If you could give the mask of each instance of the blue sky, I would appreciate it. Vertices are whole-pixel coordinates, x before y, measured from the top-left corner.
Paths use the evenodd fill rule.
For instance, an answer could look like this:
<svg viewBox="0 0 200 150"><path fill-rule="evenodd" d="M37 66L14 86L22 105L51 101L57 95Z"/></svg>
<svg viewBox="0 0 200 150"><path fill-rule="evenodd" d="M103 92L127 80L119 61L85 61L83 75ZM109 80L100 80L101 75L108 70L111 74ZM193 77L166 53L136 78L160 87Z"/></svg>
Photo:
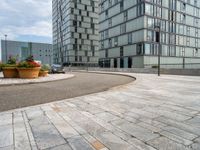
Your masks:
<svg viewBox="0 0 200 150"><path fill-rule="evenodd" d="M8 36L8 40L26 41L37 42L43 42L52 43L52 12L51 1L53 0L1 0L0 5L0 39L4 39L4 35L7 34ZM0 59L1 61L1 56Z"/></svg>

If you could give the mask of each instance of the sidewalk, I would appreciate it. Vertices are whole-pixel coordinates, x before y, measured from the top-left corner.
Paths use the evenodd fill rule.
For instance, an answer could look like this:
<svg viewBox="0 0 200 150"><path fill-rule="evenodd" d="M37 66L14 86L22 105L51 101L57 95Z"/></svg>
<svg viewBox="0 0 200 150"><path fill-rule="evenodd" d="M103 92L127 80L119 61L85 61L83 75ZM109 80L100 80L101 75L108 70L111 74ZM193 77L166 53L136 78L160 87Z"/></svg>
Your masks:
<svg viewBox="0 0 200 150"><path fill-rule="evenodd" d="M18 150L37 150L41 149L50 150L137 150L153 150L157 149L164 150L200 150L200 77L178 76L168 76L164 75L160 77L148 74L127 74L136 77L137 80L129 84L113 88L105 92L98 93L56 102L4 112L0 113L0 150L14 149Z"/></svg>
<svg viewBox="0 0 200 150"><path fill-rule="evenodd" d="M24 84L28 84L41 83L54 81L66 79L74 77L74 75L72 74L50 74L46 77L41 77L34 79L28 79L12 78L3 78L3 74L1 72L0 74L0 86L16 85Z"/></svg>

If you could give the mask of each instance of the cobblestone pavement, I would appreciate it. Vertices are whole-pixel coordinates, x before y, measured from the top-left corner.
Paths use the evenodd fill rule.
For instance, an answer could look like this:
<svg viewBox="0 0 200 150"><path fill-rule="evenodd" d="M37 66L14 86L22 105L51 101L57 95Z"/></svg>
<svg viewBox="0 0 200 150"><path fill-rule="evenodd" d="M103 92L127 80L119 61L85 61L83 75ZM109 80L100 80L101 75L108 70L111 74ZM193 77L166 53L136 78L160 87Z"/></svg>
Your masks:
<svg viewBox="0 0 200 150"><path fill-rule="evenodd" d="M124 86L116 87L108 91L56 102L0 113L0 150L8 150L12 149L21 150L35 150L39 149L50 150L138 150L153 150L157 149L164 150L200 150L200 77L168 76L162 76L158 78L156 75L129 74L137 77L136 81Z"/></svg>
<svg viewBox="0 0 200 150"><path fill-rule="evenodd" d="M71 78L75 76L72 74L50 74L46 77L41 77L34 79L27 79L11 78L13 79L9 78L3 78L3 75L0 71L0 86L11 85L17 85L21 84L25 85L23 84L38 83L47 82L60 80L65 79Z"/></svg>

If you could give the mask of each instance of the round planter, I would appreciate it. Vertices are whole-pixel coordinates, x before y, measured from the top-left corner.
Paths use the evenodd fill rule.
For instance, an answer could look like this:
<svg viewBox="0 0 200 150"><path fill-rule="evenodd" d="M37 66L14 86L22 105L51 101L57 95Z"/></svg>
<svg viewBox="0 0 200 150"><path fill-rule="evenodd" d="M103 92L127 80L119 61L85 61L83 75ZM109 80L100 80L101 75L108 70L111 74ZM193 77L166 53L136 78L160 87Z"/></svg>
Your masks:
<svg viewBox="0 0 200 150"><path fill-rule="evenodd" d="M17 69L14 67L6 67L2 68L2 69L4 77L5 78L18 78L19 76Z"/></svg>
<svg viewBox="0 0 200 150"><path fill-rule="evenodd" d="M35 67L37 68L18 68L19 76L20 78L27 79L31 79L38 78L40 69L40 67Z"/></svg>
<svg viewBox="0 0 200 150"><path fill-rule="evenodd" d="M48 75L48 71L40 71L39 73L39 77L46 77Z"/></svg>

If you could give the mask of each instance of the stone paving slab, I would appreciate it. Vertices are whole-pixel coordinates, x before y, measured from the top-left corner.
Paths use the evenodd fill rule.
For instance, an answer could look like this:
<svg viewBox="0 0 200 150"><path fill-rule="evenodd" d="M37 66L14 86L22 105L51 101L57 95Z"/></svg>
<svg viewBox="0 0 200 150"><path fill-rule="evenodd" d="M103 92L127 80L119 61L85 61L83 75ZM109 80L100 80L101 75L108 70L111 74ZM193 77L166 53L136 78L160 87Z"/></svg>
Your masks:
<svg viewBox="0 0 200 150"><path fill-rule="evenodd" d="M13 79L9 78L3 78L3 76L1 72L0 75L0 86L16 85L25 84L30 84L39 83L48 82L60 80L66 79L74 77L74 75L72 74L50 74L46 77L41 77L34 79L27 79L11 78Z"/></svg>
<svg viewBox="0 0 200 150"><path fill-rule="evenodd" d="M200 144L200 77L174 76L163 75L159 77L149 74L125 74L138 78L135 82L110 89L104 92L78 97L56 102L9 111L0 113L0 150L28 149L37 150L200 150Z"/></svg>

